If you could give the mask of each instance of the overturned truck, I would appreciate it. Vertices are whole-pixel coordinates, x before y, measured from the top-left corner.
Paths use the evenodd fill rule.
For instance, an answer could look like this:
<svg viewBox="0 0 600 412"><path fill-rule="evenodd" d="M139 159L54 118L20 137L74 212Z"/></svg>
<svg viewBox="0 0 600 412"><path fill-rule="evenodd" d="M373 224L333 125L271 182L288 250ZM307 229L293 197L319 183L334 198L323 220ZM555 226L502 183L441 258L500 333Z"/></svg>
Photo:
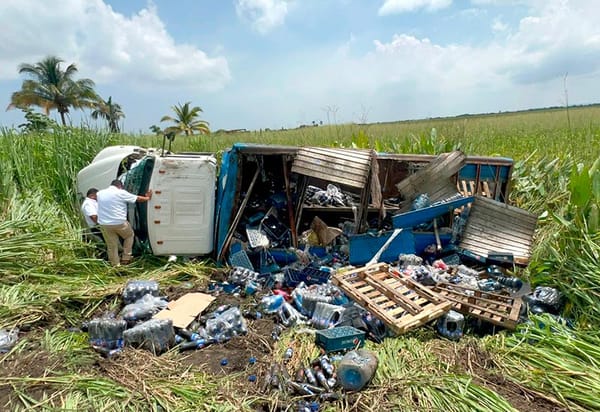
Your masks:
<svg viewBox="0 0 600 412"><path fill-rule="evenodd" d="M355 265L366 264L386 244L379 261L396 261L399 253L438 253L452 243L474 259L499 258L527 264L532 218L517 213L507 204L513 161L507 158L466 156L458 151L437 156L377 153L372 150L363 150L242 144L236 144L223 154L219 169L214 153L170 153L133 146L115 146L104 149L78 175L78 191L81 197L90 187L105 188L116 178L123 179L126 190L138 194L152 188L154 195L149 203L130 205L129 219L135 231L137 243L158 256L213 256L218 262L252 267L256 271L272 271L291 262L290 248L301 248L327 259ZM469 230L461 210L470 203L480 204L481 215ZM493 221L498 215L503 220L499 225Z"/></svg>

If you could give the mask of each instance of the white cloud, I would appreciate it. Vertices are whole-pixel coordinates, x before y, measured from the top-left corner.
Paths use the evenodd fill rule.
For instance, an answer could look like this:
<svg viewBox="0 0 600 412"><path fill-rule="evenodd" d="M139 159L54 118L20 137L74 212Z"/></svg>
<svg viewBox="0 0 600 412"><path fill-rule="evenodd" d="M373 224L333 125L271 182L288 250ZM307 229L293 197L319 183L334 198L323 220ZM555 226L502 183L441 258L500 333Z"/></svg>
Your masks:
<svg viewBox="0 0 600 412"><path fill-rule="evenodd" d="M231 79L227 60L222 56L211 57L194 45L177 43L169 34L152 3L130 17L117 13L102 0L62 0L59 6L53 2L42 2L34 0L3 0L0 4L0 13L3 28L0 32L0 79L13 79L18 77L17 66L23 62L32 63L48 55L58 55L67 63L76 62L82 76L90 77L100 84L120 81L141 88L175 87L199 90L219 90Z"/></svg>
<svg viewBox="0 0 600 412"><path fill-rule="evenodd" d="M312 112L306 115L306 119L323 117L322 107L339 107L338 121L360 121L353 113L360 113L362 107L369 107L369 121L379 121L433 116L521 109L561 104L564 73L569 72L569 95L573 104L596 102L600 93L600 31L593 18L594 2L548 0L535 4L517 26L487 42L475 45L461 44L440 44L425 37L399 33L388 40L375 40L371 51L358 56L352 42L343 42L337 50L343 53L325 50L297 57L297 61L319 61L312 71L294 61L273 68L274 80L279 85L275 94L267 95L274 90L266 84L261 86L262 100L272 102L272 114L302 110Z"/></svg>
<svg viewBox="0 0 600 412"><path fill-rule="evenodd" d="M386 15L410 12L421 9L425 9L428 11L434 11L448 7L452 4L452 0L385 0L383 4L378 11L379 15Z"/></svg>
<svg viewBox="0 0 600 412"><path fill-rule="evenodd" d="M264 35L279 26L282 26L288 13L288 5L289 1L283 0L236 0L236 13L241 19L249 21L252 25L253 29Z"/></svg>
<svg viewBox="0 0 600 412"><path fill-rule="evenodd" d="M506 32L509 28L509 26L505 23L504 23L499 17L494 19L492 26L492 31L496 33Z"/></svg>
<svg viewBox="0 0 600 412"><path fill-rule="evenodd" d="M560 78L567 72L571 74L598 73L600 69L600 29L592 17L595 9L595 2L579 0L551 0L542 2L535 1L531 2L531 15L522 18L514 34L481 47L451 45L447 46L433 44L426 38L420 39L404 34L394 35L390 42L375 41L375 54L380 58L380 64L384 63L390 68L387 78L412 78L418 81L429 75L431 79L453 79L454 83L461 84L502 79L503 81L529 84ZM495 20L493 30L506 30L507 26L499 20Z"/></svg>

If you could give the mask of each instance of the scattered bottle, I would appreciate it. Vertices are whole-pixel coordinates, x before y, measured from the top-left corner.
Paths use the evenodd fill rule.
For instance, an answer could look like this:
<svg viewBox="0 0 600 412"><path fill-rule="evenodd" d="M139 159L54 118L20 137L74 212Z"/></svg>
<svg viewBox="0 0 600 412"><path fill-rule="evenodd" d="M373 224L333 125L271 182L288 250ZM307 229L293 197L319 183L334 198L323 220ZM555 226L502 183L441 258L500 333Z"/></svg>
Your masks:
<svg viewBox="0 0 600 412"><path fill-rule="evenodd" d="M304 375L307 381L312 385L317 385L317 381L314 373L312 369L313 368L307 367L304 368Z"/></svg>
<svg viewBox="0 0 600 412"><path fill-rule="evenodd" d="M207 346L211 343L211 341L204 339L199 339L194 341L188 342L184 342L179 345L179 350L181 351L192 350L201 349Z"/></svg>
<svg viewBox="0 0 600 412"><path fill-rule="evenodd" d="M457 341L463 336L464 316L461 314L451 309L447 314L438 319L436 327L439 334L444 337L451 340Z"/></svg>
<svg viewBox="0 0 600 412"><path fill-rule="evenodd" d="M243 312L243 316L246 318L255 320L262 319L262 314L260 311L250 310L246 310Z"/></svg>
<svg viewBox="0 0 600 412"><path fill-rule="evenodd" d="M284 297L281 295L271 295L262 297L260 305L262 311L269 314L277 312L284 303Z"/></svg>
<svg viewBox="0 0 600 412"><path fill-rule="evenodd" d="M373 377L376 371L378 364L378 360L376 356L373 352L363 349L349 351L344 357L337 368L337 373L338 381L345 390L358 391L362 389Z"/></svg>
<svg viewBox="0 0 600 412"><path fill-rule="evenodd" d="M325 355L324 355L319 358L319 364L321 368L329 377L333 376L334 369L332 364L330 363L329 358Z"/></svg>
<svg viewBox="0 0 600 412"><path fill-rule="evenodd" d="M16 343L18 339L18 334L19 330L15 328L10 330L4 329L0 330L0 353L5 353L9 351L13 348Z"/></svg>

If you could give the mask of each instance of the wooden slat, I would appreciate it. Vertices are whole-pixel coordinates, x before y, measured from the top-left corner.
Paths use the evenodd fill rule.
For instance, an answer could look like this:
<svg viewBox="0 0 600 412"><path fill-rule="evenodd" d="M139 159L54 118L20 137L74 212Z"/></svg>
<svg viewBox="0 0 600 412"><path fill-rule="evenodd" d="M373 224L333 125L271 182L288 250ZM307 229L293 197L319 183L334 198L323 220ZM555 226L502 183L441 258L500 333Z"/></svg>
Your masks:
<svg viewBox="0 0 600 412"><path fill-rule="evenodd" d="M402 333L419 326L446 313L451 306L450 302L431 290L408 278L400 277L390 269L389 265L382 263L335 274L332 281L351 298L363 306L381 320L396 333ZM372 286L378 293L371 291L367 294L361 292L360 288L367 284Z"/></svg>
<svg viewBox="0 0 600 412"><path fill-rule="evenodd" d="M368 183L374 155L374 151L366 151L343 149L313 148L309 147L300 149L297 154L292 165L292 172L302 175L316 178L357 188L364 188Z"/></svg>
<svg viewBox="0 0 600 412"><path fill-rule="evenodd" d="M448 193L451 193L453 189L445 188L454 186L449 178L456 174L460 169L464 163L465 157L463 153L459 151L442 154L433 160L424 168L416 172L410 176L396 184L399 193L406 199L412 201L419 193L429 193L431 202L439 200L440 198L433 198L432 194L439 196L443 196Z"/></svg>
<svg viewBox="0 0 600 412"><path fill-rule="evenodd" d="M517 264L527 264L530 258L534 234L537 222L536 216L524 210L481 196L477 196L471 206L469 217L462 235L459 247L480 256L487 257L489 252L508 253L512 254Z"/></svg>

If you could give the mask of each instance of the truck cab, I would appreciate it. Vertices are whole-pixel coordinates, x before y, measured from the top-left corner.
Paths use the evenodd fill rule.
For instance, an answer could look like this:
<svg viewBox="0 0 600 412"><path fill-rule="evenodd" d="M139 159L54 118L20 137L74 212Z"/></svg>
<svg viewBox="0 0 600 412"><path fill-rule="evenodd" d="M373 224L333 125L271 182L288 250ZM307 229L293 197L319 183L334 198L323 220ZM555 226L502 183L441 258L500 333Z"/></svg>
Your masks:
<svg viewBox="0 0 600 412"><path fill-rule="evenodd" d="M115 179L123 181L125 189L133 194L142 194L149 190L154 191L150 202L130 205L128 216L138 241L149 246L153 254L158 256L179 255L193 256L210 254L213 250L216 162L214 155L201 153L181 154L164 153L160 150L146 149L136 146L113 146L104 149L93 159L91 163L79 172L77 178L78 194L82 199L89 188L104 189Z"/></svg>

